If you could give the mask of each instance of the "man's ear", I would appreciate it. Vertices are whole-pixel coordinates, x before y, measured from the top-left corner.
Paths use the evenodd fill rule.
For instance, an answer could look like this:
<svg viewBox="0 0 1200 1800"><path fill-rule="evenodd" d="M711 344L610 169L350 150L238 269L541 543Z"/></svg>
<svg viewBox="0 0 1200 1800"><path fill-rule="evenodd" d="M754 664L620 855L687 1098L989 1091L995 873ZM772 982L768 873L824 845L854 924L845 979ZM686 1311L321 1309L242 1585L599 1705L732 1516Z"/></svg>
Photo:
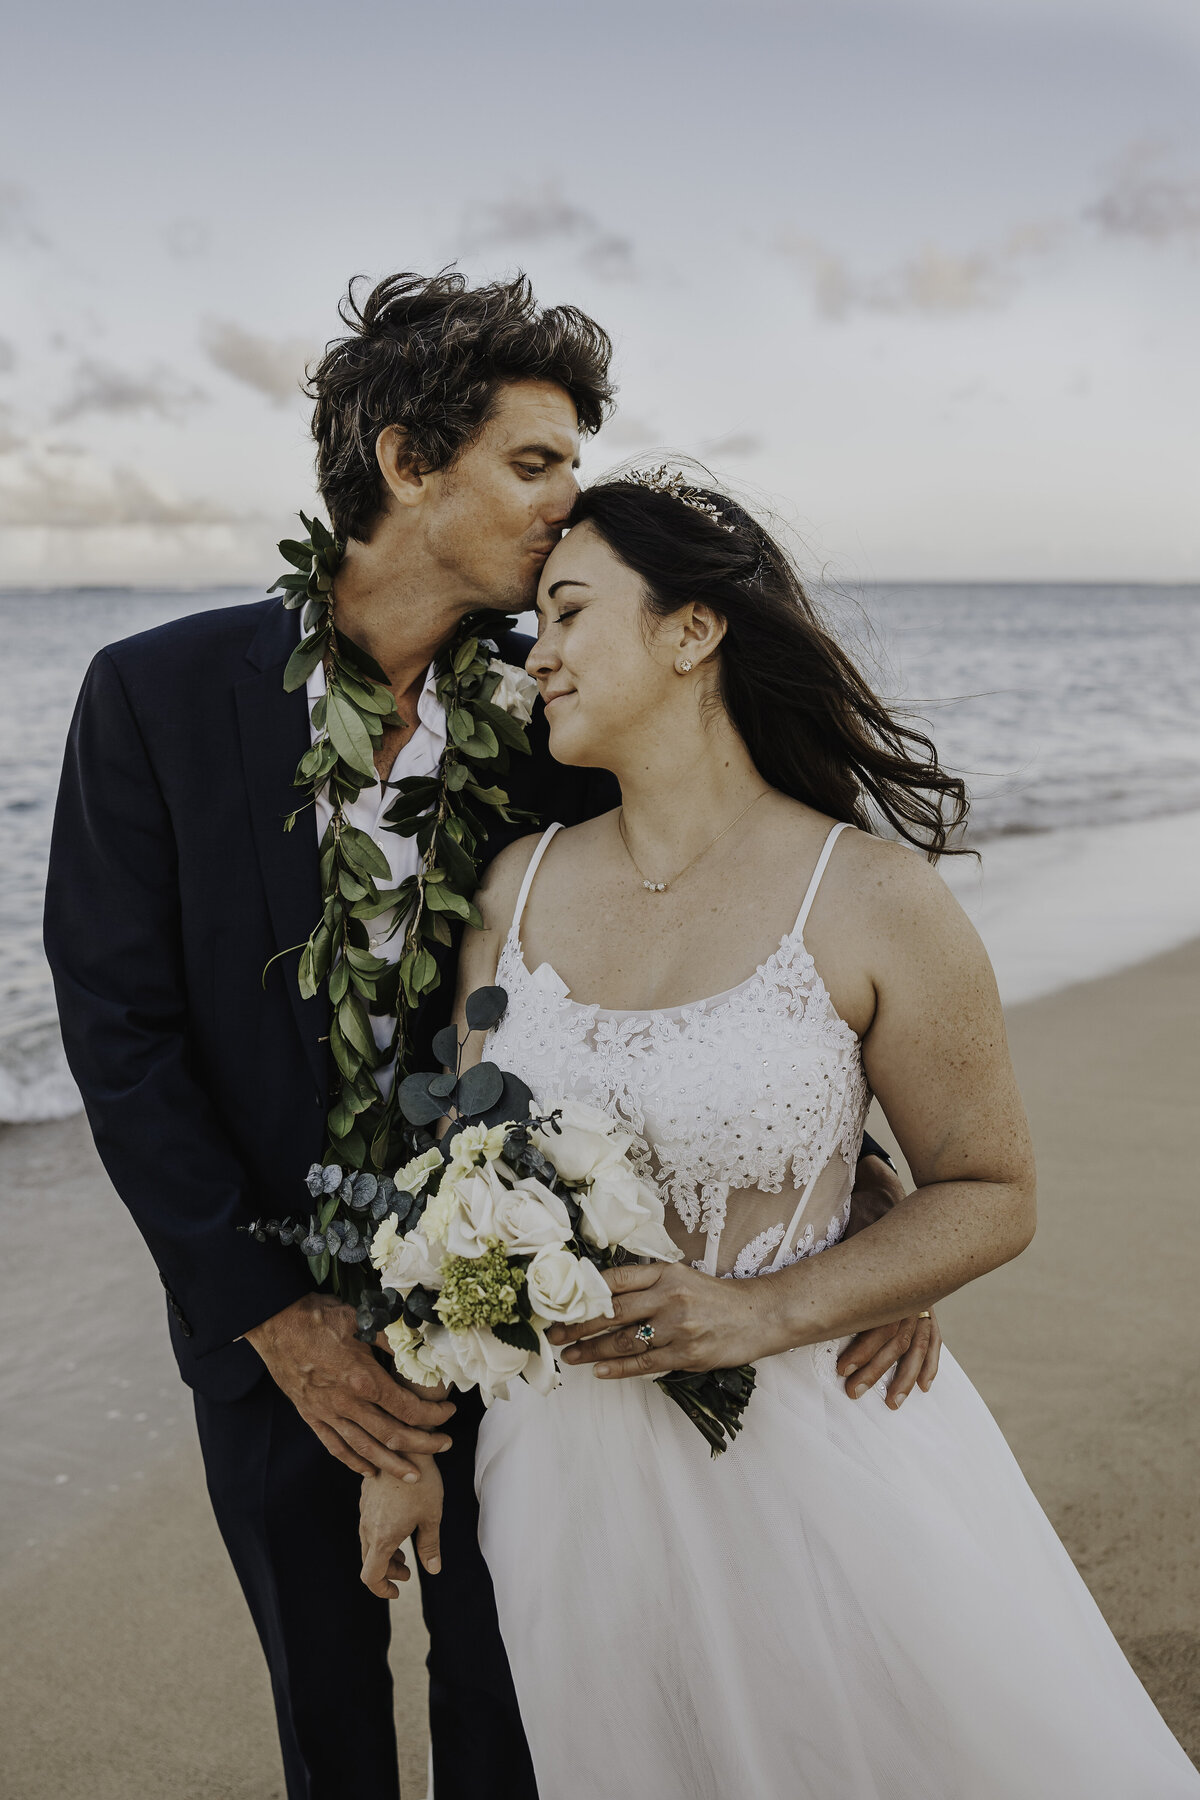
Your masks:
<svg viewBox="0 0 1200 1800"><path fill-rule="evenodd" d="M385 427L377 437L375 451L378 466L393 501L402 506L412 506L420 504L426 492L426 474L410 450L408 434L404 428L393 424Z"/></svg>

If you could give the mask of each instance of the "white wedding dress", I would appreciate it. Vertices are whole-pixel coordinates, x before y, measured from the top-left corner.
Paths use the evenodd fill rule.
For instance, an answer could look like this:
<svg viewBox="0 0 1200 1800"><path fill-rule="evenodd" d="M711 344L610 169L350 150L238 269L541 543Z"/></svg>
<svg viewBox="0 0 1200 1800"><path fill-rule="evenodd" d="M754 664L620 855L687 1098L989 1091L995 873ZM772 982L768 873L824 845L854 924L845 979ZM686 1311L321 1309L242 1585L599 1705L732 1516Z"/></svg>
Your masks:
<svg viewBox="0 0 1200 1800"><path fill-rule="evenodd" d="M588 1367L563 1368L563 1385L546 1398L519 1384L483 1420L477 1456L480 1531L542 1800L1181 1800L1200 1796L1200 1777L1156 1712L1043 1514L984 1404L948 1353L931 1392L890 1413L882 1388L851 1402L834 1369L841 1344L824 1343L762 1360L742 1434L716 1462L692 1424L650 1380L598 1381ZM571 1096L611 1110L649 1145L655 1173L710 1271L749 1277L835 1243L843 1231L868 1095L856 1037L839 1017L803 943L804 920L840 826L830 835L794 929L749 981L716 998L645 1014L578 1005L550 966L527 970L518 934L526 896L553 826L530 866L497 975L510 1004L485 1053L523 1078L546 1106Z"/></svg>

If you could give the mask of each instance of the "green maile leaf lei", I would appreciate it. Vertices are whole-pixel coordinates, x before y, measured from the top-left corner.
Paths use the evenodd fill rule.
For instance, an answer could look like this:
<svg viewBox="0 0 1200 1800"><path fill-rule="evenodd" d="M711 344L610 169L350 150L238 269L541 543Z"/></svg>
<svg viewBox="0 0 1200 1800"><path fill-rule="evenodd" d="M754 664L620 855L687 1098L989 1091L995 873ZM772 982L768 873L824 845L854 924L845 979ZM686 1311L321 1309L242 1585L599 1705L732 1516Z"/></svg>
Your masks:
<svg viewBox="0 0 1200 1800"><path fill-rule="evenodd" d="M298 976L304 998L327 986L331 1012L330 1046L336 1070L325 1162L383 1173L409 1152L397 1097L412 1055L411 1023L416 1007L440 982L432 946L451 944L453 922L482 923L473 902L487 812L508 823L515 819L503 786L510 751L529 753L526 731L506 710L491 703L502 675L492 668L484 638L516 622L502 614L475 614L465 619L435 660L436 694L447 715L447 743L436 776L401 779L382 819L386 829L415 838L421 859L418 874L391 888L388 862L371 836L347 823L346 807L379 778L372 758L386 727L402 723L383 668L334 624L333 585L345 547L319 519L299 515L309 537L278 544L290 568L273 586L289 609L302 610L303 637L287 663L283 683L289 693L305 685L319 662L325 666L326 692L311 709L315 740L299 762L294 784L309 795L305 807L326 792L333 814L320 842L321 915L301 952ZM388 914L404 935L401 957L394 964L372 953L368 924ZM391 1045L379 1051L371 1030L371 1014L396 1015ZM374 1071L395 1058L395 1077L385 1102ZM284 824L293 829L299 809Z"/></svg>

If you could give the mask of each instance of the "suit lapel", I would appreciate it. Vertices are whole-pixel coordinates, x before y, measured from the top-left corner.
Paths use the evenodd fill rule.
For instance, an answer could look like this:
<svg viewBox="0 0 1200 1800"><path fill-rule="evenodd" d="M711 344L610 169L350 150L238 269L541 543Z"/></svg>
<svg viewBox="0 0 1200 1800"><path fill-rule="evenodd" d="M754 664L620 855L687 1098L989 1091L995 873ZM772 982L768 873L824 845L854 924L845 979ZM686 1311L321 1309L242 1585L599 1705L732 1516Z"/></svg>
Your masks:
<svg viewBox="0 0 1200 1800"><path fill-rule="evenodd" d="M323 991L309 1001L301 999L297 980L298 950L307 939L321 912L316 834L311 809L302 810L291 832L284 831L284 820L303 798L293 784L296 765L311 741L305 691L285 693L282 684L284 666L298 635L294 616L280 606L269 610L247 656L255 671L236 686L235 692L244 774L257 853L277 950L285 953L267 972L266 983L283 980L320 1093L328 1091L328 1066L324 1039L328 1032L328 1000Z"/></svg>

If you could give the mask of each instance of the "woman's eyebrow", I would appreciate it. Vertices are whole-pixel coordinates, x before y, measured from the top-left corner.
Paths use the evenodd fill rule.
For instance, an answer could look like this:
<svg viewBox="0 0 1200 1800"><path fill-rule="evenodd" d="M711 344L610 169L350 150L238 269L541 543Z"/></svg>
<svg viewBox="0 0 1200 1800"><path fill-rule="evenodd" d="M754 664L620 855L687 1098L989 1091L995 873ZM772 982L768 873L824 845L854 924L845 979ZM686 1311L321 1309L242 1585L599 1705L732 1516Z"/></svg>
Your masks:
<svg viewBox="0 0 1200 1800"><path fill-rule="evenodd" d="M548 599L554 599L560 589L567 586L588 587L590 584L564 578L553 583L547 591Z"/></svg>

